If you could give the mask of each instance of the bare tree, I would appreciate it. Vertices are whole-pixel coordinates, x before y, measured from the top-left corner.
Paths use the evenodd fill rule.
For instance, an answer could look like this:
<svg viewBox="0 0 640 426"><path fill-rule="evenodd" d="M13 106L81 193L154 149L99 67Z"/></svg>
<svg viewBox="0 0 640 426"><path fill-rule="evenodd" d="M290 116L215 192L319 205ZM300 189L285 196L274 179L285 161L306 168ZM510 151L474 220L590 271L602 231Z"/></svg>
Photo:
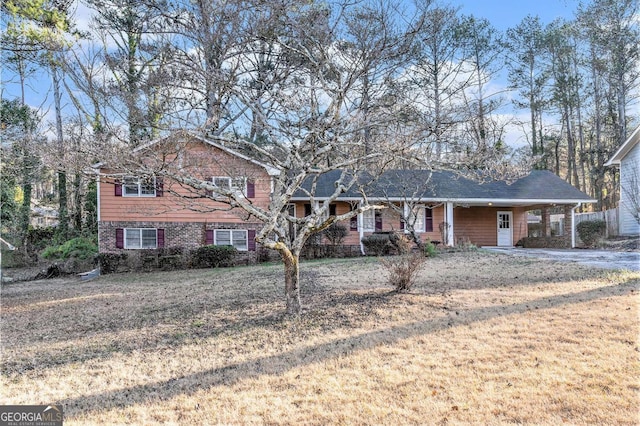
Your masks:
<svg viewBox="0 0 640 426"><path fill-rule="evenodd" d="M410 68L406 70L406 78L411 82L412 100L420 117L420 122L423 132L423 141L428 147L429 159L439 161L443 159L443 150L448 149L455 138L453 132L463 120L462 102L464 90L469 87L470 76L464 67L464 43L459 31L460 20L457 9L449 6L432 6L428 3L420 6L420 20L422 24L416 36L415 50Z"/></svg>
<svg viewBox="0 0 640 426"><path fill-rule="evenodd" d="M509 80L513 87L518 90L521 99L513 101L516 107L530 110L530 118L528 136L530 140L532 158L536 158L544 153L542 122L543 109L547 101L546 87L548 78L548 73L545 60L544 32L540 18L528 15L517 27L507 30L507 43L510 59L507 64L509 72ZM543 164L538 164L539 168Z"/></svg>
<svg viewBox="0 0 640 426"><path fill-rule="evenodd" d="M347 34L344 22L348 4L334 8L313 4L306 4L280 15L278 25L271 28L277 35L270 40L270 51L281 67L287 61L289 68L276 74L279 78L261 86L260 99L269 99L270 119L260 119L261 132L269 138L269 144L255 144L253 138L246 138L236 132L220 131L225 127L250 128L254 118L247 114L223 115L229 124L222 124L219 113L213 113L199 135L266 166L272 175L273 184L269 206L262 207L231 187L217 186L203 173L203 159L184 150L184 140L195 137L182 132L148 148L155 154L150 156L144 147L138 151L141 155L138 160L130 159L119 161L120 168L135 171L137 175L155 175L189 189L188 203L190 207L204 211L212 205L196 201L204 197L217 200L219 208L243 212L245 221L253 218L262 225L255 238L262 246L278 251L284 263L287 313L296 314L301 312L299 270L299 256L307 239L336 222L346 220L364 211L384 207L368 201L365 189L387 163L394 145L392 141L367 154L364 131L367 126L377 126L389 121L391 117L378 115L365 119L349 97L356 89L367 68L362 66L361 59L350 50L339 49ZM350 212L331 216L329 206L347 191L358 195L363 201ZM312 211L304 217L295 217L288 208L294 195L311 199ZM224 93L233 93L235 99L246 101L255 97L256 91L242 93L245 81L239 78L224 81L232 86ZM373 44L367 54L373 61L377 55L388 57L395 45L383 46ZM244 102L243 107L259 118L264 114L262 102ZM260 32L253 26L234 36L246 41ZM234 51L235 58L228 59L231 70L242 69L236 62L242 62L240 52ZM316 192L320 186L332 190L321 195ZM242 52L252 58L255 52L247 47ZM262 49L267 45L250 42L250 46ZM216 94L214 105L222 99ZM405 149L404 145L397 144L398 150Z"/></svg>

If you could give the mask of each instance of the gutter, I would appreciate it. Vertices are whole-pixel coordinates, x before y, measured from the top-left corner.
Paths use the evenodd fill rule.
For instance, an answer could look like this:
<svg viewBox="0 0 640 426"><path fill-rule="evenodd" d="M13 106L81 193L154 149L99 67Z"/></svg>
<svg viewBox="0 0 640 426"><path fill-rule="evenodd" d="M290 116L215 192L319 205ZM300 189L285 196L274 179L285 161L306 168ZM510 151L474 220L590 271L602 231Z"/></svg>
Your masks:
<svg viewBox="0 0 640 426"><path fill-rule="evenodd" d="M575 217L575 213L576 209L580 207L582 203L580 201L578 204L571 209L571 222L572 226L571 235L571 248L575 248L576 246L576 230Z"/></svg>

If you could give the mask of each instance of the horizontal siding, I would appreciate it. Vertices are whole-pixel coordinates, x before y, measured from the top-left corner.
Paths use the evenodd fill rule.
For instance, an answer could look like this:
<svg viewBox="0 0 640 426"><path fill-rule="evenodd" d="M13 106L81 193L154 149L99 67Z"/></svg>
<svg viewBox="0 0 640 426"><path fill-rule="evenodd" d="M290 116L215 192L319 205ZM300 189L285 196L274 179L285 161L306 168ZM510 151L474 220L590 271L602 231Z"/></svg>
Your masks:
<svg viewBox="0 0 640 426"><path fill-rule="evenodd" d="M247 221L247 213L238 208L228 211L228 205L205 198L195 199L185 198L204 194L204 191L197 192L190 188L181 186L167 178L163 180L164 190L164 197L131 197L115 196L115 180L107 179L100 182L100 221L128 221L151 220L159 222L202 222L221 221L235 223ZM244 176L255 183L255 198L250 199L255 205L267 208L269 204L269 196L271 188L271 178L263 168L247 161L230 155L216 148L199 144L190 145L189 157L185 156L181 162L186 171L192 170L192 176L202 179L208 179L213 176ZM180 195L169 194L173 191Z"/></svg>
<svg viewBox="0 0 640 426"><path fill-rule="evenodd" d="M497 211L511 211L513 214L513 244L527 235L527 211L523 208L468 207L470 208L456 207L454 210L454 237L457 244L460 241L468 241L477 246L497 246Z"/></svg>
<svg viewBox="0 0 640 426"><path fill-rule="evenodd" d="M444 219L444 206L438 206L433 209L433 222L434 232L419 233L423 241L427 239L432 240L441 241L441 235L439 229L439 225ZM382 221L383 231L401 231L400 216L391 209L384 209L382 212ZM359 231L350 230L350 222L345 220L344 224L347 228L348 234L343 243L346 245L356 245L360 244L360 236ZM336 214L339 215L347 213L351 210L350 204L345 202L336 202ZM296 202L296 217L300 218L304 217L304 202ZM365 232L364 235L369 235L373 232Z"/></svg>
<svg viewBox="0 0 640 426"><path fill-rule="evenodd" d="M621 189L620 194L619 225L620 235L640 235L640 225L631 212L639 207L637 204L640 199L640 144L637 144L625 157L621 162L620 167L620 181Z"/></svg>

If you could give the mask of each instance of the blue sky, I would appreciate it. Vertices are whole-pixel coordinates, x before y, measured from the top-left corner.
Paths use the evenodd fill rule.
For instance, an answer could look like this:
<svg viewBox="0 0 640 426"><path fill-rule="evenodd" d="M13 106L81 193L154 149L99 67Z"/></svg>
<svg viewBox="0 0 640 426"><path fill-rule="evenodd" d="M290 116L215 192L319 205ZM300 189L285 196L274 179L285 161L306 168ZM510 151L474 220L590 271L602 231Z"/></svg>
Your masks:
<svg viewBox="0 0 640 426"><path fill-rule="evenodd" d="M575 10L578 8L578 0L462 0L449 0L451 5L461 7L461 13L468 15L473 15L478 18L486 18L497 28L502 31L515 26L528 14L534 15L538 15L543 23L549 23L559 17L567 19L571 19Z"/></svg>
<svg viewBox="0 0 640 426"><path fill-rule="evenodd" d="M462 14L488 19L496 28L502 31L515 26L528 14L539 16L544 25L559 17L571 19L578 6L579 0L448 0L450 5L459 7ZM50 93L51 84L49 74L43 71L36 73L28 84L26 100L28 104L44 113L46 122L52 123L53 119L52 97ZM3 66L2 73L2 96L10 99L19 96L19 86L8 81L12 77ZM89 19L87 7L80 5L77 10L76 18L80 27L85 27ZM518 146L524 143L519 131L512 129L507 136L507 142L513 146ZM506 76L495 82L499 86L506 86ZM440 0L446 4L447 0ZM65 105L69 106L68 99Z"/></svg>

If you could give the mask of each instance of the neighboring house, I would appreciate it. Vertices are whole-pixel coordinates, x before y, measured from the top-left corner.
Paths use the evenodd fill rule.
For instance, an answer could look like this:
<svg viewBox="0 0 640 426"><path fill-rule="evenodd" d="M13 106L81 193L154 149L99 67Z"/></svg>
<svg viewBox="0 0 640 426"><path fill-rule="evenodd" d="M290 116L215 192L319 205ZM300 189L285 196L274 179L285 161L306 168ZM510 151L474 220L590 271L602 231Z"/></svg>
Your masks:
<svg viewBox="0 0 640 426"><path fill-rule="evenodd" d="M605 164L605 166L619 166L620 172L619 230L620 235L640 235L640 230L640 125Z"/></svg>
<svg viewBox="0 0 640 426"><path fill-rule="evenodd" d="M46 206L37 204L36 202L32 201L31 206L30 224L35 228L52 227L56 227L58 224L58 211L56 207Z"/></svg>
<svg viewBox="0 0 640 426"><path fill-rule="evenodd" d="M458 176L452 172L420 170L388 170L375 179L365 176L361 180L361 187L366 193L370 203L393 204L397 209L367 210L345 224L348 230L344 245L359 246L364 236L379 231L401 230L406 227L397 211L405 211L404 217L411 217L416 231L424 239L438 240L447 245L469 242L479 246L513 246L522 238L527 236L527 211L540 209L548 220L545 235L550 235L547 211L552 208L564 207L566 226L570 227L572 214L579 205L594 201L549 171L535 171L511 184L496 182L481 183ZM255 260L260 250L254 239L262 224L242 211L213 200L204 193L164 180L147 181L109 169L107 165L98 164L96 168L101 176L98 186L99 201L98 206L99 245L101 253L117 253L126 250L169 248L190 249L209 244L232 245ZM280 174L278 170L214 142L194 135L184 134L184 146L180 156L199 159L197 163L185 161L194 168L188 172L194 176L240 192L253 203L266 208L269 204L274 178ZM305 182L302 189L296 192L291 200L290 211L300 218L309 214L313 203L323 202L334 190L339 170L315 177L315 194L312 200L303 189L310 189L310 181ZM342 194L330 207L329 215L338 215L356 209L363 196L355 188ZM179 156L171 161L183 161Z"/></svg>

